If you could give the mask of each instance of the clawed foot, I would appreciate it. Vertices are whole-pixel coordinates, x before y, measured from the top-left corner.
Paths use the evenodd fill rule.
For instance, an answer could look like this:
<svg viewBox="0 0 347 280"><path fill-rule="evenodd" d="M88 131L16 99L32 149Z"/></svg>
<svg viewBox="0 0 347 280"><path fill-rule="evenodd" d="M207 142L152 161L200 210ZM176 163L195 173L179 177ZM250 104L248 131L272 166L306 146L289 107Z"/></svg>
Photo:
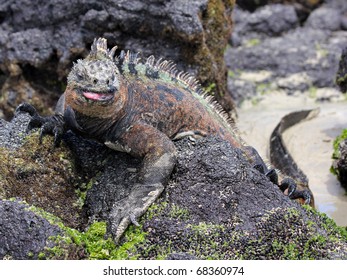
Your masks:
<svg viewBox="0 0 347 280"><path fill-rule="evenodd" d="M115 242L118 242L123 234L131 223L138 227L140 225L137 221L147 210L152 203L158 198L164 189L163 185L158 183L149 185L143 184L138 184L134 186L129 196L126 197L121 200L115 202L112 208L110 215L110 230L114 238Z"/></svg>
<svg viewBox="0 0 347 280"><path fill-rule="evenodd" d="M263 174L265 174L268 179L282 190L282 192L287 192L288 197L291 199L295 199L302 198L304 201L304 203L309 205L311 202L311 193L307 190L297 190L297 185L295 181L291 178L285 178L279 183L278 179L278 175L275 169L268 169L264 167L260 168L259 169L259 164L258 164L254 167Z"/></svg>
<svg viewBox="0 0 347 280"><path fill-rule="evenodd" d="M282 191L283 192L287 192L288 197L291 199L296 199L301 198L303 199L305 204L309 205L311 202L311 193L307 190L299 190L298 191L296 182L291 178L288 177L283 179L280 184L279 182L277 173L275 169L269 169L265 174L269 179L271 182L279 186L279 187Z"/></svg>
<svg viewBox="0 0 347 280"><path fill-rule="evenodd" d="M23 113L21 112L28 113L32 117L29 123L27 128L27 132L28 132L35 128L40 128L40 133L39 140L41 144L44 135L50 134L54 135L54 146L58 147L61 141L64 131L64 120L63 116L58 114L51 116L43 117L39 115L35 108L31 105L27 103L24 103L19 105L16 109L16 114Z"/></svg>
<svg viewBox="0 0 347 280"><path fill-rule="evenodd" d="M278 175L275 169L268 169L264 162L259 155L255 149L251 147L247 147L248 155L251 155L254 163L253 167L261 173L265 175L271 182L278 186L283 192L287 192L288 197L291 199L296 199L300 198L304 200L304 203L310 205L312 198L312 196L309 190L298 190L296 182L291 178L285 178L279 183Z"/></svg>
<svg viewBox="0 0 347 280"><path fill-rule="evenodd" d="M280 188L283 192L287 190L288 192L288 196L292 199L296 199L300 198L304 200L305 204L309 205L311 202L312 196L309 190L299 190L297 189L297 185L293 179L291 178L284 178L279 186Z"/></svg>

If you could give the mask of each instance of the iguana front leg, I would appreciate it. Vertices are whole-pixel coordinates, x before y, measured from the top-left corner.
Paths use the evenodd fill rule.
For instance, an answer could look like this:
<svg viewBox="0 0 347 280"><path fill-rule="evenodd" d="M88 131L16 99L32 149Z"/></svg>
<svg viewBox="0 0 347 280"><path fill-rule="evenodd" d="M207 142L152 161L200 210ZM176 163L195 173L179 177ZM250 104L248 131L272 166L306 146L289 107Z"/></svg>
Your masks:
<svg viewBox="0 0 347 280"><path fill-rule="evenodd" d="M149 207L160 195L164 189L164 186L167 182L176 162L176 150L173 143L166 135L155 128L147 124L137 123L127 130L118 141L117 145L121 144L133 155L143 157L143 165L140 172L139 181L132 189L129 195L121 200L114 203L110 216L111 221L110 230L114 237L115 241L118 241L130 223L137 223L136 220L146 212Z"/></svg>
<svg viewBox="0 0 347 280"><path fill-rule="evenodd" d="M16 114L24 112L29 114L31 117L27 129L29 131L35 128L40 128L40 133L39 140L41 144L43 136L50 134L54 135L54 146L59 146L63 135L67 130L71 129L75 131L83 132L83 130L78 124L75 117L75 113L69 105L64 111L59 111L54 114L55 115L42 117L44 116L39 115L35 107L27 103L21 103L16 109Z"/></svg>
<svg viewBox="0 0 347 280"><path fill-rule="evenodd" d="M40 128L40 133L39 140L41 144L44 135L49 134L54 134L54 145L59 146L62 136L65 131L65 125L64 116L59 113L49 116L44 117L38 114L37 110L31 105L27 103L21 103L16 109L16 114L24 112L29 114L31 117L27 129L29 131L35 128Z"/></svg>

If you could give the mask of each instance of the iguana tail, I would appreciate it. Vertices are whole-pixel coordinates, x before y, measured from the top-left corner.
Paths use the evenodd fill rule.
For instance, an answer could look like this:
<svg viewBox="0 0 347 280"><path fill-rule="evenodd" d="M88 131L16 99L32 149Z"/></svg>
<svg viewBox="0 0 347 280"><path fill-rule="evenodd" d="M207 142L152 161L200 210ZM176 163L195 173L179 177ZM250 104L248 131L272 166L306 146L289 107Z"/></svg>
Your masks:
<svg viewBox="0 0 347 280"><path fill-rule="evenodd" d="M319 108L316 109L297 111L290 113L283 117L276 127L272 133L270 140L270 160L272 165L277 169L281 170L284 176L288 176L295 179L303 188L308 188L308 178L304 173L297 165L287 149L283 140L282 135L283 132L294 125L307 120L311 119L315 117L319 114Z"/></svg>

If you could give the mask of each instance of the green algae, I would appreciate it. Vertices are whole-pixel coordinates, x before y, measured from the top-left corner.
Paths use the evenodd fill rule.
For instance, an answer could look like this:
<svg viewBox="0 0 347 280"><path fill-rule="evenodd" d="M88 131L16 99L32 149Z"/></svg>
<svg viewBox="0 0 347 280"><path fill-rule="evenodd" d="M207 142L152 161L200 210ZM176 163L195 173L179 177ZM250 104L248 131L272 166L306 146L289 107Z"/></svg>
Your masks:
<svg viewBox="0 0 347 280"><path fill-rule="evenodd" d="M73 157L68 148L63 144L59 147L54 147L53 142L53 137L47 136L42 139L42 143L39 142L39 132L37 131L25 137L22 146L15 150L11 150L6 148L0 148L0 160L2 163L0 166L0 195L2 199L8 199L12 197L19 197L32 205L43 208L47 211L63 219L68 226L79 225L82 214L78 201L79 199L75 191L81 183L81 181L75 169ZM60 207L65 204L68 207Z"/></svg>
<svg viewBox="0 0 347 280"><path fill-rule="evenodd" d="M337 160L340 158L340 152L339 147L341 142L345 140L347 137L347 129L344 129L339 136L337 136L333 142L333 150L332 159ZM339 170L332 165L330 168L330 172L334 175L337 176L339 176Z"/></svg>
<svg viewBox="0 0 347 280"><path fill-rule="evenodd" d="M62 220L54 215L45 211L41 208L33 206L28 206L27 210L35 213L45 219L51 224L59 227L63 233L62 235L48 237L50 241L56 246L46 247L38 256L39 259L68 259L71 254L71 250L76 250L76 248L84 251L84 258L89 259L105 260L120 259L137 259L138 255L135 250L135 246L144 242L146 234L140 227L130 226L125 233L123 238L123 242L121 245L117 245L112 238L107 235L107 229L106 222L102 221L94 222L90 225L86 231L81 231L65 226Z"/></svg>
<svg viewBox="0 0 347 280"><path fill-rule="evenodd" d="M336 137L333 143L333 153L332 158L334 159L338 159L340 155L339 148L340 143L347 138L347 129L344 129L338 137Z"/></svg>

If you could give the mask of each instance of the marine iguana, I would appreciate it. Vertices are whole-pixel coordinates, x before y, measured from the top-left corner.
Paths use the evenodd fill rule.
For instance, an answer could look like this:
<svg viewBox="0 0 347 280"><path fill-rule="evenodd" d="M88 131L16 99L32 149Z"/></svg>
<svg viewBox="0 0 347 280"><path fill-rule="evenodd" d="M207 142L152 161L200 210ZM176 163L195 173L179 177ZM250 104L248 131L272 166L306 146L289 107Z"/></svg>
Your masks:
<svg viewBox="0 0 347 280"><path fill-rule="evenodd" d="M288 176L296 179L297 185L297 190L306 191L310 193L310 205L314 208L314 197L311 192L308 185L308 178L295 162L288 150L283 140L282 135L284 131L300 122L312 119L318 115L320 110L317 107L316 109L304 110L292 112L284 116L277 125L273 131L270 138L270 143L269 147L270 153L270 161L272 165L276 168L281 171L282 175ZM295 199L295 192L291 197L291 198Z"/></svg>
<svg viewBox="0 0 347 280"><path fill-rule="evenodd" d="M302 197L309 203L311 197L305 192L297 191L295 181L286 177L279 185L277 174L273 168L269 170L255 149L245 144L231 121L221 107L206 94L193 76L184 72L178 72L173 62L161 59L155 60L154 56L148 57L145 63L141 63L136 53L122 51L119 56L115 56L116 47L108 50L106 38L94 39L89 55L84 59L79 59L73 66L68 76L66 90L59 100L54 115L45 117L39 115L32 105L25 103L17 107L17 112L28 112L32 117L27 129L41 127L40 141L45 134L54 134L54 144L58 145L65 131L70 130L102 143L115 150L125 152L144 159L137 185L132 188L129 196L115 203L111 215L113 222L111 230L116 242L131 222L137 224L136 219L142 215L161 193L174 167L176 159L176 151L173 141L186 136L194 139L212 134L230 142L233 146L241 149L254 167L266 175L272 182L289 191L289 196Z"/></svg>

